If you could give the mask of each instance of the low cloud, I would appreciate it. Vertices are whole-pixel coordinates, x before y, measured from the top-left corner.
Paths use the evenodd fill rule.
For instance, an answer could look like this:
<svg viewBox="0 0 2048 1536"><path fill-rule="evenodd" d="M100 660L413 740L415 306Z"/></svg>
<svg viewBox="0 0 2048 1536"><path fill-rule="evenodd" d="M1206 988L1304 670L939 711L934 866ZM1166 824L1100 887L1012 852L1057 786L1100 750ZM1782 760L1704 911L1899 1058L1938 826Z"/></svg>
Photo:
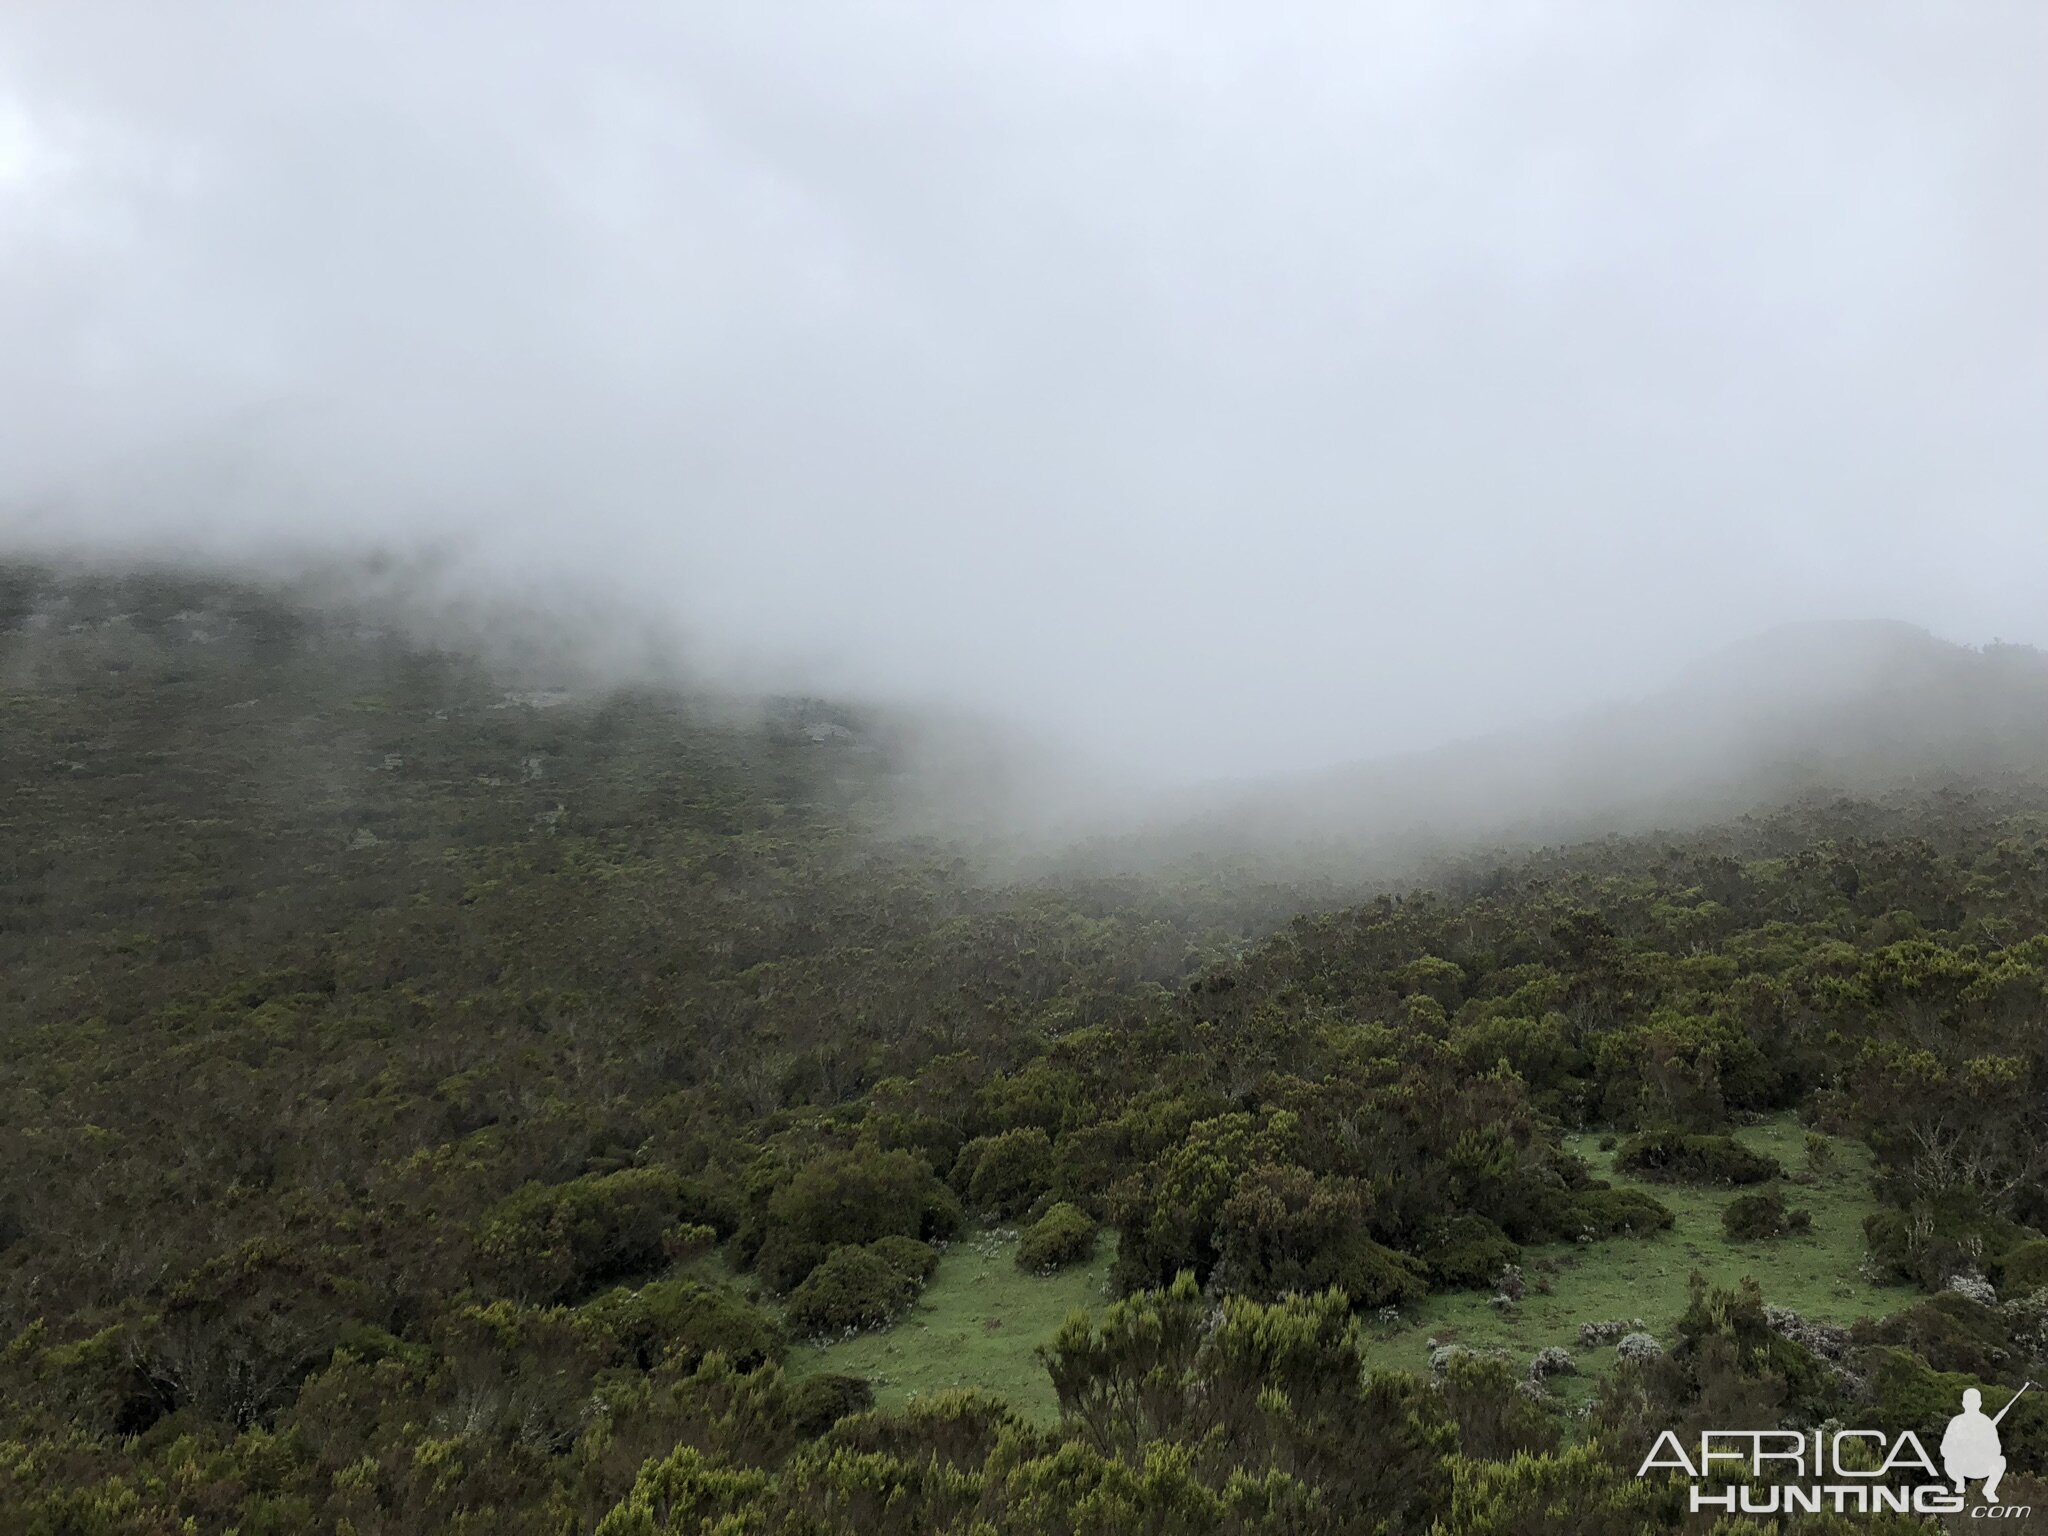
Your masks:
<svg viewBox="0 0 2048 1536"><path fill-rule="evenodd" d="M15 4L0 21L0 538L7 546L275 560L425 549L481 584L567 580L670 615L700 664L789 686L965 704L1139 774L1195 780L1402 750L1656 686L1701 651L1786 618L1886 614L1962 639L2046 638L2040 591L2048 484L2048 186L2037 173L2048 13L2016 3L1941 15L1907 5L1035 7L1003 12L901 3L818 8L200 3Z"/></svg>

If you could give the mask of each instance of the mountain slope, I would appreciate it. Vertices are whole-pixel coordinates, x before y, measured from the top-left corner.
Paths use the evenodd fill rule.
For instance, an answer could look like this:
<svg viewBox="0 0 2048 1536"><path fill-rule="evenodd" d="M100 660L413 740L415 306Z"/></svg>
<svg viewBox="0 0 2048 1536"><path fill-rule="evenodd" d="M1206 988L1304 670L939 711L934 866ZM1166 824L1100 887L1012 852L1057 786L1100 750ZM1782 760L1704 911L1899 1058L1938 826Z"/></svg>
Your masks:
<svg viewBox="0 0 2048 1536"><path fill-rule="evenodd" d="M2003 778L2048 779L2048 654L2019 646L1962 647L1898 623L1789 625L1707 657L1651 698L1414 754L1267 782L1154 837L1164 846L1238 850L1315 848L1384 865L1474 842L1538 842L1660 826L1693 826L1803 796L1880 795L1928 782L1983 784Z"/></svg>

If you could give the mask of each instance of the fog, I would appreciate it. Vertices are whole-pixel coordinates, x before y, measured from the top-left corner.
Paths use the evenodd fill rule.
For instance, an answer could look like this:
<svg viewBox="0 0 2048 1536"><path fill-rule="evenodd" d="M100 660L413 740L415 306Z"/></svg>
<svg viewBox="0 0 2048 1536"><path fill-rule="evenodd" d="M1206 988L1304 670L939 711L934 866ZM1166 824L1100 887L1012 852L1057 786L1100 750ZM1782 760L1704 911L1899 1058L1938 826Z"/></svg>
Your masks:
<svg viewBox="0 0 2048 1536"><path fill-rule="evenodd" d="M2040 174L2048 13L2035 4L1067 5L1063 6L13 2L0 11L0 548L287 563L386 550L482 589L556 581L661 615L697 666L782 687L970 708L1132 774L1185 783L1402 752L1655 689L1713 648L1787 619L1897 617L1962 641L2048 639L2041 574L2048 551L2048 182Z"/></svg>

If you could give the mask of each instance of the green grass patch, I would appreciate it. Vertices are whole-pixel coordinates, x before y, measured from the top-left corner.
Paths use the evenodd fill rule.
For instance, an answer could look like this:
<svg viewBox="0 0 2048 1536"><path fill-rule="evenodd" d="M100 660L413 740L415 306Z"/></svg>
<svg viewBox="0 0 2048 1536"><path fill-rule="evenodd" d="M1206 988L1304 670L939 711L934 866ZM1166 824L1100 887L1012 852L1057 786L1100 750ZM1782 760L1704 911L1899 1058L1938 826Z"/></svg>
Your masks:
<svg viewBox="0 0 2048 1536"><path fill-rule="evenodd" d="M1585 1399L1614 1357L1613 1347L1579 1351L1578 1328L1587 1321L1638 1318L1665 1340L1687 1303L1689 1278L1696 1270L1721 1286L1754 1276L1769 1301L1838 1325L1898 1311L1919 1298L1910 1287L1873 1285L1858 1273L1865 1251L1862 1222L1878 1206L1870 1194L1868 1151L1852 1140L1829 1138L1830 1163L1818 1170L1809 1169L1806 1128L1788 1114L1735 1130L1737 1141L1778 1158L1790 1177L1753 1188L1774 1191L1813 1216L1810 1231L1776 1239L1740 1243L1725 1237L1720 1216L1730 1202L1751 1190L1651 1183L1614 1172L1614 1152L1599 1150L1599 1133L1573 1134L1566 1142L1602 1179L1650 1192L1674 1212L1674 1227L1652 1237L1527 1247L1522 1258L1528 1293L1512 1314L1497 1311L1484 1292L1434 1294L1392 1326L1364 1319L1369 1364L1421 1372L1428 1368L1429 1340L1506 1351L1523 1362L1551 1344L1571 1348L1584 1375L1553 1379L1552 1390L1569 1403ZM913 1310L893 1326L828 1345L796 1344L787 1363L795 1376L828 1370L868 1378L885 1407L949 1387L977 1387L999 1394L1026 1417L1050 1423L1058 1414L1049 1379L1035 1354L1073 1309L1103 1306L1115 1242L1108 1232L1092 1263L1048 1278L1015 1269L1015 1233L987 1233L952 1245Z"/></svg>
<svg viewBox="0 0 2048 1536"><path fill-rule="evenodd" d="M1768 1301L1837 1325L1898 1311L1919 1297L1911 1288L1874 1285L1858 1274L1865 1252L1862 1219L1878 1207L1869 1192L1870 1160L1866 1149L1851 1140L1830 1138L1831 1164L1821 1170L1809 1170L1806 1128L1788 1114L1735 1130L1738 1142L1779 1159L1789 1177L1753 1188L1779 1191L1790 1205L1812 1212L1810 1232L1752 1243L1731 1241L1722 1232L1721 1211L1747 1190L1646 1182L1613 1172L1614 1152L1599 1150L1597 1132L1567 1137L1568 1146L1615 1186L1646 1189L1674 1212L1673 1229L1648 1238L1616 1238L1591 1243L1532 1246L1523 1250L1527 1295L1512 1313L1496 1310L1484 1292L1434 1294L1392 1326L1368 1324L1368 1358L1374 1366L1426 1370L1430 1341L1506 1351L1524 1361L1549 1345L1572 1348L1584 1373L1604 1370L1615 1358L1612 1347L1579 1352L1578 1329L1586 1321L1639 1318L1665 1341L1687 1303L1689 1278L1696 1270L1720 1286L1754 1276ZM1568 1399L1591 1391L1583 1376L1558 1380L1555 1388Z"/></svg>
<svg viewBox="0 0 2048 1536"><path fill-rule="evenodd" d="M1023 1273L1015 1267L1016 1232L984 1233L951 1245L914 1308L894 1325L824 1346L798 1342L790 1351L786 1365L793 1376L832 1372L868 1378L882 1407L899 1407L918 1396L950 1388L974 1387L1000 1395L1023 1417L1050 1424L1059 1411L1048 1374L1034 1351L1049 1341L1071 1310L1103 1306L1115 1245L1112 1234L1104 1233L1094 1260L1047 1278Z"/></svg>

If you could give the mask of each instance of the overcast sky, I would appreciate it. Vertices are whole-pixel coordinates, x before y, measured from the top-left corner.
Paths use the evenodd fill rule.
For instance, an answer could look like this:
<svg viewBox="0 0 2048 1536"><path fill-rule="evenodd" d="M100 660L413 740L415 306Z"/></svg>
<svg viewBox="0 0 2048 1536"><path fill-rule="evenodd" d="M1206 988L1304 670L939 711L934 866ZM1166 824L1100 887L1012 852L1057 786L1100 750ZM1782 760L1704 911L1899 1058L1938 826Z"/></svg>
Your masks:
<svg viewBox="0 0 2048 1536"><path fill-rule="evenodd" d="M1407 747L1655 685L1704 649L1787 618L1892 615L1962 639L2048 639L2048 90L2048 6L2020 3L1502 4L529 4L12 0L0 9L0 541L235 550L437 545L480 570L609 579L675 613L701 652L816 686L963 699L1149 771L1235 773Z"/></svg>

